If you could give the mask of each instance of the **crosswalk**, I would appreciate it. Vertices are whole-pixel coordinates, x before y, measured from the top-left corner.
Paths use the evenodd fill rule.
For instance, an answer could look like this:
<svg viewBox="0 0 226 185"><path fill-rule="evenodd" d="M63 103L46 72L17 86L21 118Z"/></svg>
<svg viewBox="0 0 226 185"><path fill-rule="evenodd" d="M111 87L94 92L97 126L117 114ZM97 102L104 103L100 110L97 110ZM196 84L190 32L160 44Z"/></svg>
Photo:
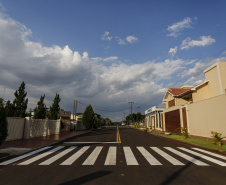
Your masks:
<svg viewBox="0 0 226 185"><path fill-rule="evenodd" d="M101 158L103 162L102 165L105 166L115 166L121 163L118 160L119 156L121 161L123 158L125 163L128 166L133 166L144 165L144 162L141 162L141 160L146 161L145 165L156 166L163 166L166 164L174 166L181 166L189 164L193 164L199 166L206 166L217 165L225 167L226 165L226 157L199 148L169 147L148 147L138 146L134 147L128 146L123 146L120 148L117 146L82 146L84 147L76 146L59 146L55 147L51 146L47 146L31 152L25 154L0 163L0 165L4 166L9 165L14 165L25 166L34 164L42 166L54 164L63 166L72 165L79 161L79 165L86 166L92 166L96 164L97 160Z"/></svg>

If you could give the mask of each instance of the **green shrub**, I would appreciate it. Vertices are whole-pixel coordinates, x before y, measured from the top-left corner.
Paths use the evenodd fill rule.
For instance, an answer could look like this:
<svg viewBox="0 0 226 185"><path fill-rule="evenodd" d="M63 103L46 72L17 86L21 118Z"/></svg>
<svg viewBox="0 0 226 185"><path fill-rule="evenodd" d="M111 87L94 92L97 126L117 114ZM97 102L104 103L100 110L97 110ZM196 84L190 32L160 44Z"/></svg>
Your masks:
<svg viewBox="0 0 226 185"><path fill-rule="evenodd" d="M181 135L183 136L183 139L189 138L188 137L187 129L182 127L181 128L177 128L181 131Z"/></svg>
<svg viewBox="0 0 226 185"><path fill-rule="evenodd" d="M219 147L221 147L222 143L222 140L225 138L226 138L226 137L223 137L222 138L222 133L218 133L218 132L211 131L212 136L214 140L213 139L213 143L214 143Z"/></svg>

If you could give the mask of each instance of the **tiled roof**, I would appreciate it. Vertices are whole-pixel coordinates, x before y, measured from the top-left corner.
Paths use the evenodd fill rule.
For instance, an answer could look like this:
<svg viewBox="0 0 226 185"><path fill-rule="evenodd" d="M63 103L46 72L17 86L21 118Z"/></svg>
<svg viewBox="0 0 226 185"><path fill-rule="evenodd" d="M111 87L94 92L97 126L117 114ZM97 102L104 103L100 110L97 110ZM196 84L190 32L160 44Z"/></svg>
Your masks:
<svg viewBox="0 0 226 185"><path fill-rule="evenodd" d="M189 87L189 89L175 88L170 88L169 87L168 92L175 96L177 96L191 89Z"/></svg>

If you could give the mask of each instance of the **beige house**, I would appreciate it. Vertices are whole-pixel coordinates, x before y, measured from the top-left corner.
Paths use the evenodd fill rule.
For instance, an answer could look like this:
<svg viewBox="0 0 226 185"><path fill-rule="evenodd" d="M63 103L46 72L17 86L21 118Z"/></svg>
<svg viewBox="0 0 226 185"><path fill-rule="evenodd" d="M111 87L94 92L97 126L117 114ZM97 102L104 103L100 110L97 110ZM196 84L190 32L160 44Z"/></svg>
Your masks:
<svg viewBox="0 0 226 185"><path fill-rule="evenodd" d="M182 127L186 128L189 134L194 136L207 137L207 138L211 136L211 131L216 131L221 133L226 137L226 113L225 115L226 107L226 62L218 62L204 70L205 78L204 82L194 87L189 86L185 86L180 88L169 88L166 93L164 97L163 102L166 106L166 108L163 112L163 121L164 131L179 132L178 128Z"/></svg>

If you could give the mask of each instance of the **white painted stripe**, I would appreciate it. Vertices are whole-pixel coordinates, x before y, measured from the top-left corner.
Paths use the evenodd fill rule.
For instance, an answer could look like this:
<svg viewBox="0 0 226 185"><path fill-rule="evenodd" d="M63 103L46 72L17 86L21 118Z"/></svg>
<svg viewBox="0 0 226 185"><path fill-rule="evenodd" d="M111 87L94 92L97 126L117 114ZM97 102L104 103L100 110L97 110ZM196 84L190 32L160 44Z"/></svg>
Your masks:
<svg viewBox="0 0 226 185"><path fill-rule="evenodd" d="M79 143L84 144L101 144L108 143L113 144L118 142L63 142L66 144L81 144Z"/></svg>
<svg viewBox="0 0 226 185"><path fill-rule="evenodd" d="M178 155L183 158L199 166L209 166L209 165L203 162L196 159L185 154L174 149L170 147L163 147L166 149L177 155Z"/></svg>
<svg viewBox="0 0 226 185"><path fill-rule="evenodd" d="M187 152L197 156L204 159L217 164L221 166L226 166L226 163L215 159L199 153L193 151L182 147L177 147L180 149Z"/></svg>
<svg viewBox="0 0 226 185"><path fill-rule="evenodd" d="M64 146L60 146L58 147L57 147L49 151L47 151L41 154L30 159L18 164L19 165L27 165L32 163L40 159L53 153L63 148L64 148Z"/></svg>
<svg viewBox="0 0 226 185"><path fill-rule="evenodd" d="M46 147L45 147L31 152L20 156L4 162L0 163L0 165L7 165L13 163L17 161L25 158L40 152L50 148L52 147L50 146Z"/></svg>
<svg viewBox="0 0 226 185"><path fill-rule="evenodd" d="M94 150L84 162L82 165L94 165L94 164L97 159L97 158L101 151L103 147L101 146L97 146Z"/></svg>
<svg viewBox="0 0 226 185"><path fill-rule="evenodd" d="M129 165L139 165L130 147L123 147L126 160L128 166Z"/></svg>
<svg viewBox="0 0 226 185"><path fill-rule="evenodd" d="M173 157L169 155L163 151L156 147L149 147L152 149L157 153L167 160L174 165L184 165L184 164Z"/></svg>
<svg viewBox="0 0 226 185"><path fill-rule="evenodd" d="M213 153L199 148L193 148L191 149L198 150L199 151L213 156L219 158L226 160L226 157L224 156Z"/></svg>
<svg viewBox="0 0 226 185"><path fill-rule="evenodd" d="M86 150L90 148L90 146L85 146L82 148L73 155L66 160L62 163L59 165L70 165L78 159Z"/></svg>
<svg viewBox="0 0 226 185"><path fill-rule="evenodd" d="M105 162L104 166L105 165L116 165L116 147L114 146L110 147L109 148L108 152Z"/></svg>
<svg viewBox="0 0 226 185"><path fill-rule="evenodd" d="M48 165L54 162L65 155L70 152L76 148L77 148L77 146L73 146L69 148L56 155L49 159L39 164L40 165Z"/></svg>
<svg viewBox="0 0 226 185"><path fill-rule="evenodd" d="M137 147L137 148L145 158L151 165L163 165L153 156L143 147Z"/></svg>

